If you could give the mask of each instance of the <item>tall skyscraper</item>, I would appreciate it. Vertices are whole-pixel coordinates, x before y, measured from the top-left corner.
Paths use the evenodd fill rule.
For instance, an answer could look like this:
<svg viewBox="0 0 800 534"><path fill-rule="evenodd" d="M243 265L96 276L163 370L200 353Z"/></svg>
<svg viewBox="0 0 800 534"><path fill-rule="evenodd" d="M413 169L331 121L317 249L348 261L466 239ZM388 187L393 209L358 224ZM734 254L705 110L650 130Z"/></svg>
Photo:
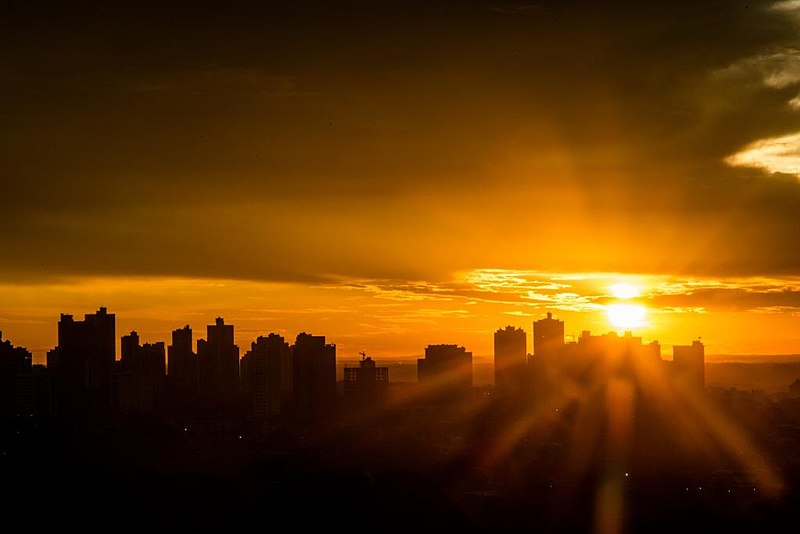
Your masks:
<svg viewBox="0 0 800 534"><path fill-rule="evenodd" d="M343 387L345 400L348 405L348 410L369 409L374 408L383 402L387 391L389 367L378 367L376 363L372 358L362 354L362 358L356 367L345 367L343 371Z"/></svg>
<svg viewBox="0 0 800 534"><path fill-rule="evenodd" d="M425 357L418 360L418 382L430 386L443 392L457 390L466 391L472 387L473 372L472 367L472 353L461 347L454 344L440 344L436 345L428 345L425 350Z"/></svg>
<svg viewBox="0 0 800 534"><path fill-rule="evenodd" d="M138 357L138 352L140 348L140 342L138 334L135 330L121 337L121 344L120 367L132 368L134 366L134 362Z"/></svg>
<svg viewBox="0 0 800 534"><path fill-rule="evenodd" d="M691 345L683 346L673 346L673 370L676 378L687 386L702 390L705 386L704 349L703 343L696 339Z"/></svg>
<svg viewBox="0 0 800 534"><path fill-rule="evenodd" d="M121 337L121 358L117 365L114 384L115 398L117 408L124 412L147 413L155 411L158 395L164 389L166 373L165 350L163 342L141 344L137 331Z"/></svg>
<svg viewBox="0 0 800 534"><path fill-rule="evenodd" d="M217 317L214 325L207 325L207 340L201 339L197 341L198 379L198 392L200 396L207 400L231 399L237 395L239 383L239 347L234 344L234 325L225 325L223 318Z"/></svg>
<svg viewBox="0 0 800 534"><path fill-rule="evenodd" d="M243 390L251 400L255 414L259 416L272 416L279 415L284 412L290 396L292 387L292 367L291 348L282 336L272 333L267 336L259 336L256 341L251 343L251 348L244 356L241 361L241 375Z"/></svg>
<svg viewBox="0 0 800 534"><path fill-rule="evenodd" d="M140 344L140 339L137 332L133 331L129 334L121 337L121 356L120 363L122 368L129 372L133 372L145 374L161 379L166 375L166 367L164 342L148 343Z"/></svg>
<svg viewBox="0 0 800 534"><path fill-rule="evenodd" d="M504 329L498 329L494 335L494 361L495 389L498 394L515 394L520 393L524 382L527 353L527 344L526 333L522 329L508 326Z"/></svg>
<svg viewBox="0 0 800 534"><path fill-rule="evenodd" d="M35 400L33 396L32 355L27 349L13 346L10 341L2 339L2 332L0 332L0 417L12 417L22 415L29 415L35 412Z"/></svg>
<svg viewBox="0 0 800 534"><path fill-rule="evenodd" d="M167 373L171 381L179 390L191 393L196 392L198 379L197 356L192 350L193 342L192 329L187 325L182 328L176 329L172 331L172 343L168 348L168 362Z"/></svg>
<svg viewBox="0 0 800 534"><path fill-rule="evenodd" d="M297 414L304 417L320 418L334 414L337 399L336 390L336 345L326 343L324 336L314 336L303 332L297 335L295 343L292 347L293 395L294 408Z"/></svg>
<svg viewBox="0 0 800 534"><path fill-rule="evenodd" d="M553 319L552 313L548 312L546 318L533 322L533 352L535 357L549 356L557 353L564 345L564 322L557 319Z"/></svg>
<svg viewBox="0 0 800 534"><path fill-rule="evenodd" d="M58 346L47 354L48 373L53 376L55 392L55 409L64 416L99 415L107 411L111 405L111 380L115 359L115 314L108 314L106 307L100 307L96 314L86 314L84 321L75 321L72 315L62 314L58 326Z"/></svg>

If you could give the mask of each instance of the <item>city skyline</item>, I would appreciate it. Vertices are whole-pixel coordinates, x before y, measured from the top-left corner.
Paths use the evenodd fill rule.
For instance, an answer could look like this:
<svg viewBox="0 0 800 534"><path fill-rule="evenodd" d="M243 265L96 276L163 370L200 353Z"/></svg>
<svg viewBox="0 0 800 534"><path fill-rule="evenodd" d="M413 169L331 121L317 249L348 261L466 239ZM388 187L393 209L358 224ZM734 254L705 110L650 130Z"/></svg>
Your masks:
<svg viewBox="0 0 800 534"><path fill-rule="evenodd" d="M258 337L244 355L235 341L235 326L218 317L206 327L206 337L196 339L196 351L192 350L193 331L188 325L172 330L172 342L143 343L135 330L117 337L115 313L102 306L78 320L73 314L61 313L57 324L58 344L47 352L47 365L35 364L28 350L2 338L3 414L15 417L45 417L96 424L135 414L177 414L187 407L251 415L258 419L291 416L312 422L330 421L342 415L342 392L349 411L363 412L358 403L372 404L371 409L380 409L388 399L389 370L361 351L357 367L344 366L337 374L337 347L323 336L300 331L292 344L276 333ZM502 402L535 403L562 402L572 388L606 388L621 380L638 390L656 391L665 384L694 397L705 391L705 347L701 341L672 346L673 359L665 359L658 341L645 342L627 330L622 336L612 332L596 335L584 330L577 339L567 340L564 322L550 314L532 323L532 352L527 351L525 331L508 325L494 332L493 366L495 378L490 391ZM441 403L455 406L474 397L476 385L474 354L458 344L428 344L416 364L417 397L435 405ZM343 380L343 393L337 385L339 374Z"/></svg>
<svg viewBox="0 0 800 534"><path fill-rule="evenodd" d="M109 306L148 341L165 339L175 322L201 328L219 314L240 325L241 333L324 331L349 355L362 351L413 360L425 342L469 344L477 358L490 353L492 324L524 325L550 311L563 317L579 331L625 330L611 324L627 315L636 332L669 345L702 336L710 355L783 355L800 353L800 182L798 118L800 8L795 0L673 3L496 0L457 2L300 2L244 2L240 8L168 5L154 11L142 6L64 5L58 2L13 3L0 21L3 56L0 242L0 324L7 335L33 350L38 362L54 339L47 322L54 312ZM618 285L638 288L632 309L613 292Z"/></svg>
<svg viewBox="0 0 800 534"><path fill-rule="evenodd" d="M168 334L161 338L154 337L153 333L143 337L141 330L136 328L128 329L116 326L117 334L114 345L115 361L124 361L126 352L126 343L133 342L138 348L140 341L146 346L168 345L171 351L176 341L176 336L187 332L190 340L193 332L201 332L205 329L209 329L209 333L216 328L230 328L230 338L240 352L238 358L244 358L246 349L240 349L267 337L276 336L292 338L296 335L308 335L315 330L302 328L293 334L284 330L262 330L241 332L238 325L228 322L219 314L215 314L214 318L199 328L187 324L171 328ZM564 330L564 323L557 314L554 318L553 312L548 312L541 317L532 319L527 328L509 323L497 328L515 331L522 334L527 355L534 355L536 342L535 324L552 320L561 323L560 337L567 343L576 343L585 334L622 336L635 334L649 342L658 343L661 347L679 346L702 339L702 336L669 345L643 335L634 329L630 328L595 331L584 329L577 334L571 334L574 328ZM456 339L449 342L429 342L420 347L418 354L398 359L392 356L366 352L362 349L355 353L344 354L340 351L336 360L350 364L361 361L366 354L381 361L395 361L413 363L425 354L427 347L439 345L469 345ZM27 346L12 338L0 329L5 339L31 352L33 356L32 364L46 364L46 355L57 345L49 346L41 355L36 353ZM497 352L496 336L498 332L493 332L496 341L488 340L488 344L494 347L490 352L475 355L478 363L494 363ZM201 334L194 341L195 345L185 347L196 352L200 345L207 342L208 334L204 339ZM85 314L93 316L90 312L107 313L109 307L101 306L96 310L86 310ZM119 325L122 318L116 312L111 314L116 319L115 324ZM59 323L53 318L53 330L57 335ZM59 316L70 318L76 314L63 312ZM661 355L669 358L668 351L662 351ZM165 365L170 365L165 351ZM124 325L129 325L129 321L121 321ZM782 361L779 354L776 362ZM186 342L176 342L184 346ZM78 317L85 312L78 312ZM325 337L325 332L318 332ZM471 351L470 358L474 358Z"/></svg>

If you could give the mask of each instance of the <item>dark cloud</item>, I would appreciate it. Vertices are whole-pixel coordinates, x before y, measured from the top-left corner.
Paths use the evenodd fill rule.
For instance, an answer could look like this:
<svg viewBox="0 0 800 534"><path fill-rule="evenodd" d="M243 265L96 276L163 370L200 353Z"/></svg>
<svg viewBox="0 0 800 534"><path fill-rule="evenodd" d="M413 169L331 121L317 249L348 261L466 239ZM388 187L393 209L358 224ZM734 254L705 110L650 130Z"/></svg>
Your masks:
<svg viewBox="0 0 800 534"><path fill-rule="evenodd" d="M55 273L166 274L268 279L327 280L330 276L423 277L476 267L710 273L794 273L800 265L800 252L790 242L800 229L800 193L796 178L728 167L723 160L754 140L790 132L797 117L787 102L797 93L789 53L797 22L785 11L770 9L771 3L733 2L323 2L94 3L12 2L2 6L0 61L0 177L3 193L0 233L5 248L0 267L5 276L34 278ZM785 74L780 83L762 83L776 69Z"/></svg>

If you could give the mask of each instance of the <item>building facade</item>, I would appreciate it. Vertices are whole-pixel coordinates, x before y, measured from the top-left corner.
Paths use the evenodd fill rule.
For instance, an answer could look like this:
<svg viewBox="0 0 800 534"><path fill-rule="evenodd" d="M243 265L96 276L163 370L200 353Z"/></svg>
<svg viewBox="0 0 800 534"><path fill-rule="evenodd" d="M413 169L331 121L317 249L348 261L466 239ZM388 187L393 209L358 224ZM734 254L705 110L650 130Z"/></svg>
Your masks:
<svg viewBox="0 0 800 534"><path fill-rule="evenodd" d="M508 326L504 329L498 329L494 335L494 365L495 391L499 394L515 394L520 393L524 385L525 369L527 354L527 340L525 330Z"/></svg>
<svg viewBox="0 0 800 534"><path fill-rule="evenodd" d="M327 344L324 336L314 336L304 332L297 335L294 345L292 346L293 406L295 413L301 417L318 418L324 418L335 414L337 401L336 382L336 346L332 344Z"/></svg>
<svg viewBox="0 0 800 534"><path fill-rule="evenodd" d="M225 324L223 318L217 317L214 325L207 325L207 339L201 339L197 341L198 383L198 393L202 399L216 401L233 399L239 391L239 347L234 344L234 326Z"/></svg>

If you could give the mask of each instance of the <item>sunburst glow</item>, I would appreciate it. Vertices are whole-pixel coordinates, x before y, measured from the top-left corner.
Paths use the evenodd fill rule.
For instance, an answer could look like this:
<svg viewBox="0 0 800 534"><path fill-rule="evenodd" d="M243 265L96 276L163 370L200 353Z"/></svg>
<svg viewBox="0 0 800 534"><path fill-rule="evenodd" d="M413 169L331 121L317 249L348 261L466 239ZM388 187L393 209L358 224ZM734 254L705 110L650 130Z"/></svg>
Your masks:
<svg viewBox="0 0 800 534"><path fill-rule="evenodd" d="M608 288L610 292L615 298L622 299L628 299L637 297L641 295L641 289L634 285L625 282L612 285Z"/></svg>
<svg viewBox="0 0 800 534"><path fill-rule="evenodd" d="M617 328L635 328L645 326L646 322L646 307L634 304L612 304L607 307L606 312L608 319L613 326Z"/></svg>

